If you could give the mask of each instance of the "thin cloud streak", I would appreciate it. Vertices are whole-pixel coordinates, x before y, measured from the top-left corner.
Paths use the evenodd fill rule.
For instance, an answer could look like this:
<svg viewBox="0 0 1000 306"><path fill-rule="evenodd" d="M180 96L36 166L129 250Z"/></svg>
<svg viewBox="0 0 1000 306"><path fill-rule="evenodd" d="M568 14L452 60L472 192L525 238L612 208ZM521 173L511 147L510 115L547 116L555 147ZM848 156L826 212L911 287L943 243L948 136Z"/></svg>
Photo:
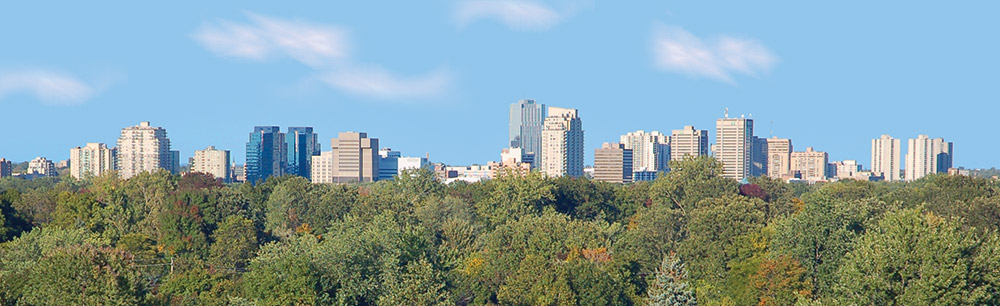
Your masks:
<svg viewBox="0 0 1000 306"><path fill-rule="evenodd" d="M18 71L0 72L0 101L9 95L20 93L26 93L34 96L44 103L54 105L74 105L82 103L96 95L100 91L72 76L66 74L42 70L28 70L26 71Z"/></svg>
<svg viewBox="0 0 1000 306"><path fill-rule="evenodd" d="M455 11L455 17L460 26L464 26L477 20L495 18L511 28L521 30L544 30L552 27L564 18L563 14L543 4L532 1L504 0L478 0L474 1L463 1L459 3Z"/></svg>
<svg viewBox="0 0 1000 306"><path fill-rule="evenodd" d="M741 74L756 77L769 73L779 60L766 46L754 40L722 36L708 40L704 40L678 27L667 26L658 24L654 29L652 50L655 64L658 68L695 77L704 77L735 84L733 74Z"/></svg>
<svg viewBox="0 0 1000 306"><path fill-rule="evenodd" d="M349 93L385 100L412 98L420 98L438 96L450 88L453 79L449 73L443 70L418 77L405 78L397 76L385 69L374 66L360 66L351 56L351 43L345 29L335 26L297 21L285 20L248 13L251 22L243 24L227 21L204 25L193 34L193 38L210 51L222 56L264 61L279 57L287 57L295 60L318 71L324 84Z"/></svg>
<svg viewBox="0 0 1000 306"><path fill-rule="evenodd" d="M350 93L390 100L394 99L415 98L432 98L450 90L453 79L452 73L445 69L440 69L430 73L414 77L400 77L378 68L371 67L362 69L347 69L331 73L324 76L320 79L330 85Z"/></svg>

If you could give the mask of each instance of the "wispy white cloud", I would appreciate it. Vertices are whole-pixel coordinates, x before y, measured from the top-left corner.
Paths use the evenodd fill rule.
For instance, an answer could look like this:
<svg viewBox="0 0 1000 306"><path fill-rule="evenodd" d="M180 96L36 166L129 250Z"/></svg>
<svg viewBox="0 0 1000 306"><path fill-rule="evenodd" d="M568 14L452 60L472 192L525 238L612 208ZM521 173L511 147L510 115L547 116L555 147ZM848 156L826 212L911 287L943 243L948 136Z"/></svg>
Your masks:
<svg viewBox="0 0 1000 306"><path fill-rule="evenodd" d="M688 32L682 28L657 24L654 29L653 42L653 55L656 66L665 70L684 74L696 77L705 77L731 83L735 83L733 75L737 73L756 77L770 72L779 60L766 46L752 39L738 38L722 35L715 38L704 40Z"/></svg>
<svg viewBox="0 0 1000 306"><path fill-rule="evenodd" d="M44 103L56 105L72 105L79 104L95 96L100 91L92 86L70 75L51 71L39 70L24 70L20 71L0 71L0 100L11 94L25 93L32 95Z"/></svg>
<svg viewBox="0 0 1000 306"><path fill-rule="evenodd" d="M454 18L461 27L482 19L495 19L516 30L544 30L548 29L572 16L580 7L590 6L590 1L570 0L563 0L558 7L535 0L464 0L457 2L454 12Z"/></svg>
<svg viewBox="0 0 1000 306"><path fill-rule="evenodd" d="M430 98L437 97L444 93L448 92L453 81L452 73L446 69L440 69L424 75L408 77L400 77L376 67L370 67L361 69L346 69L329 73L321 78L325 83L350 93L384 99L419 98Z"/></svg>
<svg viewBox="0 0 1000 306"><path fill-rule="evenodd" d="M250 23L240 23L229 21L221 21L204 25L195 31L193 37L207 49L221 56L234 57L263 61L278 57L288 57L317 70L323 83L346 92L378 99L394 99L428 97L440 94L449 88L452 80L450 73L442 70L418 77L400 77L381 67L359 65L351 55L352 46L346 30L339 26L281 19L248 13Z"/></svg>
<svg viewBox="0 0 1000 306"><path fill-rule="evenodd" d="M260 60L264 60L278 56L286 56L310 66L319 68L331 65L348 57L350 50L346 30L333 26L315 24L299 21L284 20L253 14L248 14L251 23L243 24L226 21L222 21L217 24L206 24L195 32L194 38L208 49L220 55Z"/></svg>

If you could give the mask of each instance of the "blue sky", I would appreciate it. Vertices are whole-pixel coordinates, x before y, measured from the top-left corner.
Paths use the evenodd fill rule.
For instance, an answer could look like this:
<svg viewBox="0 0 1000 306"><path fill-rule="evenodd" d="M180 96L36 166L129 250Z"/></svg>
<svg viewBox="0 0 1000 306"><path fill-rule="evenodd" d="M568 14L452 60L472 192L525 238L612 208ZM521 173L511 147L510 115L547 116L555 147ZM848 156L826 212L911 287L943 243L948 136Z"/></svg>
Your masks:
<svg viewBox="0 0 1000 306"><path fill-rule="evenodd" d="M432 160L452 164L484 163L497 158L507 139L507 106L518 99L532 98L546 105L579 108L586 133L586 159L591 162L593 149L629 131L641 129L665 132L690 124L714 134L714 122L728 106L731 114L753 114L757 135L790 138L799 151L808 146L830 153L830 160L855 159L869 167L870 140L884 133L904 140L925 134L955 142L955 165L974 168L998 166L992 154L1000 140L992 125L1000 111L997 73L1000 69L997 2L938 3L845 1L823 3L799 1L766 2L638 1L629 2L501 0L455 0L447 1L330 1L289 4L276 2L114 3L19 1L0 5L0 156L20 162L40 155L57 160L68 159L68 149L90 142L114 143L121 128L147 121L166 128L174 146L185 159L206 145L231 150L236 161L243 162L246 138L254 125L314 126L326 150L337 131L364 131L405 155L430 155Z"/></svg>

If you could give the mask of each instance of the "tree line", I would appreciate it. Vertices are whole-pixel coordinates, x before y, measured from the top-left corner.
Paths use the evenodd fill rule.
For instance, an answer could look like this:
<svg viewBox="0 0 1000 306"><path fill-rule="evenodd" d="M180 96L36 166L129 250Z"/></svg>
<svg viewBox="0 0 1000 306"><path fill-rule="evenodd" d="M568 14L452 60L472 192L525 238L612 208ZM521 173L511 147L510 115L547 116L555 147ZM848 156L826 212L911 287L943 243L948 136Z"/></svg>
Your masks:
<svg viewBox="0 0 1000 306"><path fill-rule="evenodd" d="M673 170L654 181L620 185L580 179L508 174L489 181L443 185L429 172L409 171L393 180L364 184L312 184L302 177L275 177L258 184L222 184L207 174L144 173L124 181L113 174L76 181L56 178L0 180L0 305L669 305L1000 305L1000 186L996 181L972 177L933 175L912 183L849 181L810 185L760 177L743 184L721 177L721 164L705 156L670 164Z"/></svg>

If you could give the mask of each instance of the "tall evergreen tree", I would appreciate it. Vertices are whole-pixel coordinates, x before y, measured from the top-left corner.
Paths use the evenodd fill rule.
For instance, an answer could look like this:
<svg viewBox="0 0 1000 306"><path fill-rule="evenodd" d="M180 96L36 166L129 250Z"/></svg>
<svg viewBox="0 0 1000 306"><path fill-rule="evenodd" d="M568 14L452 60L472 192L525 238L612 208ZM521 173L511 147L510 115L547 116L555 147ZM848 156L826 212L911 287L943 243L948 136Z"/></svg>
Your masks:
<svg viewBox="0 0 1000 306"><path fill-rule="evenodd" d="M675 253L671 252L668 256L665 256L659 268L656 272L655 277L648 290L648 304L656 306L696 306L697 302L694 295L693 290L689 288L687 281L688 276L684 264Z"/></svg>

